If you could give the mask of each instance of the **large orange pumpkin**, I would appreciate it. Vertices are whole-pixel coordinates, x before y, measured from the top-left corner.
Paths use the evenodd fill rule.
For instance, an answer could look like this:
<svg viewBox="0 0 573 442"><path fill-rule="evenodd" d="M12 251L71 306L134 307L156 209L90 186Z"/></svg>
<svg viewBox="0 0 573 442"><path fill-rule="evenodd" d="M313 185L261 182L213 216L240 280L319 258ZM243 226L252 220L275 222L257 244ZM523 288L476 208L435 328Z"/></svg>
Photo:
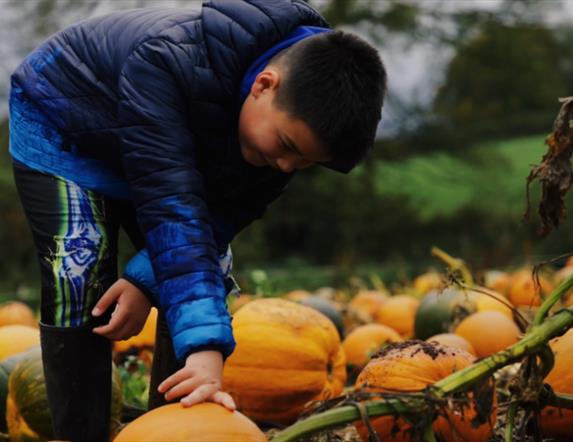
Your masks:
<svg viewBox="0 0 573 442"><path fill-rule="evenodd" d="M404 337L409 337L413 336L416 311L420 303L418 299L410 295L396 295L391 297L380 307L375 316L376 322L390 327L394 329Z"/></svg>
<svg viewBox="0 0 573 442"><path fill-rule="evenodd" d="M22 325L7 325L0 328L0 360L12 355L22 352L40 344L40 339L39 330L33 327Z"/></svg>
<svg viewBox="0 0 573 442"><path fill-rule="evenodd" d="M502 313L495 311L485 311L475 313L467 317L459 323L455 330L455 334L459 335L466 339L473 347L478 357L484 357L498 352L516 343L519 338L520 331L516 324L512 320Z"/></svg>
<svg viewBox="0 0 573 442"><path fill-rule="evenodd" d="M149 442L163 441L178 442L262 442L268 441L263 432L251 421L238 411L232 412L219 405L212 403L203 403L188 407L183 407L179 402L158 407L144 414L125 426L113 442L130 442L134 441Z"/></svg>
<svg viewBox="0 0 573 442"><path fill-rule="evenodd" d="M573 365L573 329L569 329L563 336L554 339L550 342L550 346L555 355L555 364L551 371L545 379L546 383L550 384L555 392L564 394L573 395L573 371L571 368ZM541 427L544 436L562 442L568 442L573 440L573 410L563 409L559 409L555 407L547 407L542 410L541 417Z"/></svg>
<svg viewBox="0 0 573 442"><path fill-rule="evenodd" d="M416 340L412 340L388 346L372 359L360 374L356 382L356 387L369 392L413 392L420 391L439 380L472 364L476 357L460 349L448 347L438 344ZM471 421L476 415L475 404L471 403L460 409L445 409L447 417L438 417L433 424L434 431L446 442L483 442L491 437L496 415L495 398L493 387L491 385L492 411L486 423L474 428ZM409 442L415 440L409 432L412 427L405 419L391 416L385 416L371 419L372 425L382 441ZM362 440L368 441L368 431L360 421L356 426Z"/></svg>
<svg viewBox="0 0 573 442"><path fill-rule="evenodd" d="M512 278L508 292L508 299L516 306L527 307L538 306L542 303L542 298L548 295L553 289L553 284L545 276L541 275L539 277L540 288L536 287L530 270L525 269L516 272L512 274Z"/></svg>
<svg viewBox="0 0 573 442"><path fill-rule="evenodd" d="M233 329L237 344L235 352L226 361L223 379L223 389L232 395L241 411L256 421L280 423L286 424L294 421L309 401L329 398L340 394L346 381L345 358L338 333L332 322L318 311L291 301L276 298L272 299L267 298L253 301L244 306L233 316Z"/></svg>
<svg viewBox="0 0 573 442"><path fill-rule="evenodd" d="M349 334L343 342L343 346L346 357L346 360L351 372L356 375L361 371L368 362L373 354L377 353L382 347L390 343L400 342L404 339L392 328L379 324L367 324L358 327Z"/></svg>
<svg viewBox="0 0 573 442"><path fill-rule="evenodd" d="M154 306L150 311L142 330L135 336L128 339L114 342L114 351L118 353L124 352L134 347L138 349L151 348L154 346L155 340L156 326L158 311Z"/></svg>
<svg viewBox="0 0 573 442"><path fill-rule="evenodd" d="M0 304L0 326L11 325L25 325L37 328L38 326L38 321L35 316L33 310L27 305L18 301L11 301Z"/></svg>

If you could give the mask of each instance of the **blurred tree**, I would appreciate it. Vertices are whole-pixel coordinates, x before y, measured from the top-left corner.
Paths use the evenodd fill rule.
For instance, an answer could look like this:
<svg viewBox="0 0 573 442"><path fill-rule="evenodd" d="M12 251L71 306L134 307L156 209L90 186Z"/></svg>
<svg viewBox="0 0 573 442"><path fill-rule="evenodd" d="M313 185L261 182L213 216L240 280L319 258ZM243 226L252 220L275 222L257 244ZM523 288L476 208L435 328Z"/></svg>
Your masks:
<svg viewBox="0 0 573 442"><path fill-rule="evenodd" d="M567 93L567 83L562 64L562 51L552 31L537 24L524 24L507 25L496 21L488 24L474 37L459 47L456 54L447 69L443 85L438 91L433 108L437 117L453 132L461 133L467 142L488 138L546 132L550 129L558 107L557 98Z"/></svg>

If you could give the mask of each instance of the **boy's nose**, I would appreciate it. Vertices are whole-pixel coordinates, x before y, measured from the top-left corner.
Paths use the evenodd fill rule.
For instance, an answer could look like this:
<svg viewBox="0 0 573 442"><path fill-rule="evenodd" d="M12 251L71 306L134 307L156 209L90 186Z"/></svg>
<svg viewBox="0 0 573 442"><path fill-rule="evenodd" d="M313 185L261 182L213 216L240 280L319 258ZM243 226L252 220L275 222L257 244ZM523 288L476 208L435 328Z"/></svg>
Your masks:
<svg viewBox="0 0 573 442"><path fill-rule="evenodd" d="M314 162L303 159L299 157L298 158L294 157L288 158L280 158L276 160L276 164L283 173L290 173L296 170L303 169L313 164Z"/></svg>

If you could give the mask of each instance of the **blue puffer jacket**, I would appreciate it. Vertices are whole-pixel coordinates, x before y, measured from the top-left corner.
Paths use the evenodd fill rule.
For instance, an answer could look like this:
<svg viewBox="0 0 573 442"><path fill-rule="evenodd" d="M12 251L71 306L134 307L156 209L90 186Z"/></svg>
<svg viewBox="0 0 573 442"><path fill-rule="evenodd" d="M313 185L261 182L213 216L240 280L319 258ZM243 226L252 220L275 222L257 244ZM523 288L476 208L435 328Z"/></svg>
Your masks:
<svg viewBox="0 0 573 442"><path fill-rule="evenodd" d="M238 232L263 213L267 205L283 191L291 176L267 167L253 167L243 160L237 138L237 124L241 103L239 91L244 74L255 59L300 26L328 26L316 11L301 0L212 0L204 4L200 12L181 9L155 8L120 12L82 22L55 35L36 50L19 66L12 76L10 149L14 159L36 169L58 174L88 188L113 196L132 200L137 210L138 221L146 240L146 250L136 258L132 268L144 268L137 264L149 256L158 287L159 301L165 312L177 357L182 360L190 353L204 347L218 347L226 357L233 351L234 345L229 316L225 306L226 293L217 259ZM23 130L31 119L37 127L38 142L30 143Z"/></svg>

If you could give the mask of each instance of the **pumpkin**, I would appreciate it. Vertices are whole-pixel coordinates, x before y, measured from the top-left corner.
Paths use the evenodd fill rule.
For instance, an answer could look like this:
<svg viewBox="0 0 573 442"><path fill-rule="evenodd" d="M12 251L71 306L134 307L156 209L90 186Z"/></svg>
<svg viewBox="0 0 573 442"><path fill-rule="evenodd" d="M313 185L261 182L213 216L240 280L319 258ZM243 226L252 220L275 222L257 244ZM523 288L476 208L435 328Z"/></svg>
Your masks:
<svg viewBox="0 0 573 442"><path fill-rule="evenodd" d="M38 328L38 321L35 316L33 310L27 305L18 301L11 301L0 304L0 326L20 324L18 325L25 325Z"/></svg>
<svg viewBox="0 0 573 442"><path fill-rule="evenodd" d="M0 360L29 349L40 344L40 339L39 330L36 328L24 325L7 325L0 328Z"/></svg>
<svg viewBox="0 0 573 442"><path fill-rule="evenodd" d="M511 302L503 295L497 292L489 291L488 294L476 292L475 291L476 295L474 300L476 309L477 312L484 311L497 311L503 314L512 319L513 317L513 312L511 306Z"/></svg>
<svg viewBox="0 0 573 442"><path fill-rule="evenodd" d="M150 311L142 330L135 336L133 336L126 340L116 341L114 343L114 351L117 353L122 353L134 348L140 349L149 348L153 348L155 341L156 326L158 313L157 308L153 307Z"/></svg>
<svg viewBox="0 0 573 442"><path fill-rule="evenodd" d="M387 346L368 363L357 379L355 387L368 392L411 392L420 391L439 380L472 364L476 358L463 350L417 340L412 340ZM469 404L461 408L447 408L445 411L447 418L440 416L433 423L434 432L445 442L483 442L491 437L496 415L495 396L492 383L485 386L491 391L491 414L487 417L486 422L474 428L471 422L476 415L475 405L471 399ZM409 432L413 427L403 418L397 419L393 416L385 416L371 419L371 423L381 440L407 442L416 440ZM368 441L368 432L361 421L355 424L363 441Z"/></svg>
<svg viewBox="0 0 573 442"><path fill-rule="evenodd" d="M354 376L358 374L368 362L373 354L377 353L381 348L389 343L401 342L403 340L399 334L392 328L379 324L369 324L356 327L346 338L343 343L344 352L346 356L347 365Z"/></svg>
<svg viewBox="0 0 573 442"><path fill-rule="evenodd" d="M333 322L338 332L341 339L343 339L345 335L345 331L344 326L343 319L341 314L336 308L332 302L322 297L316 295L312 295L304 298L299 301L302 305L310 307L318 311L324 315Z"/></svg>
<svg viewBox="0 0 573 442"><path fill-rule="evenodd" d="M544 381L549 384L556 393L561 393L571 395L573 394L573 372L571 369L573 362L573 329L569 329L565 334L550 341L550 346L555 355L555 363L552 369ZM554 407L545 407L541 413L541 427L543 436L561 442L568 442L573 440L573 410L565 409L561 409Z"/></svg>
<svg viewBox="0 0 573 442"><path fill-rule="evenodd" d="M212 403L203 403L188 407L184 407L179 403L173 403L156 408L139 417L124 427L114 440L114 442L150 441L191 442L263 442L267 440L263 432L250 420L238 411L231 412L220 405Z"/></svg>
<svg viewBox="0 0 573 442"><path fill-rule="evenodd" d="M461 336L457 335L453 333L441 333L443 334L438 334L431 337L426 340L428 342L434 342L442 345L456 348L461 349L475 356L476 354L474 349L470 343L466 339Z"/></svg>
<svg viewBox="0 0 573 442"><path fill-rule="evenodd" d="M286 299L293 301L298 302L307 297L312 296L312 295L309 291L296 289L284 295Z"/></svg>
<svg viewBox="0 0 573 442"><path fill-rule="evenodd" d="M229 303L229 311L232 315L233 314L241 307L254 299L254 296L249 294L241 294L237 296L235 295L231 295Z"/></svg>
<svg viewBox="0 0 573 442"><path fill-rule="evenodd" d="M19 361L25 355L29 352L36 351L40 347L34 347L26 352L18 353L5 359L0 362L0 433L7 433L8 429L6 421L6 404L8 393L8 384L9 376Z"/></svg>
<svg viewBox="0 0 573 442"><path fill-rule="evenodd" d="M377 323L391 327L404 337L411 337L414 332L414 321L417 309L420 303L418 299L410 295L396 295L389 298L380 308L375 315L375 319Z"/></svg>
<svg viewBox="0 0 573 442"><path fill-rule="evenodd" d="M490 270L485 272L484 277L484 286L500 294L507 295L508 290L510 286L512 277L509 273L497 270Z"/></svg>
<svg viewBox="0 0 573 442"><path fill-rule="evenodd" d="M513 273L511 283L508 292L508 298L514 306L526 307L539 306L542 302L542 298L548 295L553 289L553 285L544 275L539 275L540 289L541 293L539 293L539 289L535 284L530 270L524 269Z"/></svg>
<svg viewBox="0 0 573 442"><path fill-rule="evenodd" d="M6 405L6 418L10 440L14 442L36 442L53 439L52 427L43 370L40 347L24 354L10 374L8 385L8 395ZM113 371L112 384L111 433L115 433L120 422L122 401L122 390L118 373L115 367Z"/></svg>
<svg viewBox="0 0 573 442"><path fill-rule="evenodd" d="M415 278L413 282L413 286L417 293L423 295L427 293L432 290L436 290L442 288L444 284L442 275L434 271L430 271L420 275Z"/></svg>
<svg viewBox="0 0 573 442"><path fill-rule="evenodd" d="M472 314L459 323L455 330L455 334L459 335L466 339L473 347L478 357L484 357L498 352L514 344L518 341L520 332L518 327L512 320L502 313L495 311L484 311Z"/></svg>
<svg viewBox="0 0 573 442"><path fill-rule="evenodd" d="M339 336L332 322L321 313L307 306L277 298L267 298L253 301L244 306L234 315L232 323L237 345L235 351L226 361L223 376L223 389L231 394L240 410L252 419L257 421L287 424L294 421L309 401L331 398L342 392L346 379L345 359Z"/></svg>
<svg viewBox="0 0 573 442"><path fill-rule="evenodd" d="M573 266L567 266L562 268L554 274L554 282L556 286L560 285L563 282L570 277L573 273ZM570 289L562 298L564 306L571 306L573 303L573 289Z"/></svg>
<svg viewBox="0 0 573 442"><path fill-rule="evenodd" d="M474 297L468 293L453 289L446 289L442 291L435 290L428 293L421 301L415 315L414 326L414 334L417 339L425 340L432 336L437 334L450 332L454 323L462 319L475 311L476 307L473 301Z"/></svg>
<svg viewBox="0 0 573 442"><path fill-rule="evenodd" d="M351 300L348 305L347 314L349 317L350 321L355 320L361 324L373 322L376 313L388 298L383 292L374 290L364 290L357 293Z"/></svg>

